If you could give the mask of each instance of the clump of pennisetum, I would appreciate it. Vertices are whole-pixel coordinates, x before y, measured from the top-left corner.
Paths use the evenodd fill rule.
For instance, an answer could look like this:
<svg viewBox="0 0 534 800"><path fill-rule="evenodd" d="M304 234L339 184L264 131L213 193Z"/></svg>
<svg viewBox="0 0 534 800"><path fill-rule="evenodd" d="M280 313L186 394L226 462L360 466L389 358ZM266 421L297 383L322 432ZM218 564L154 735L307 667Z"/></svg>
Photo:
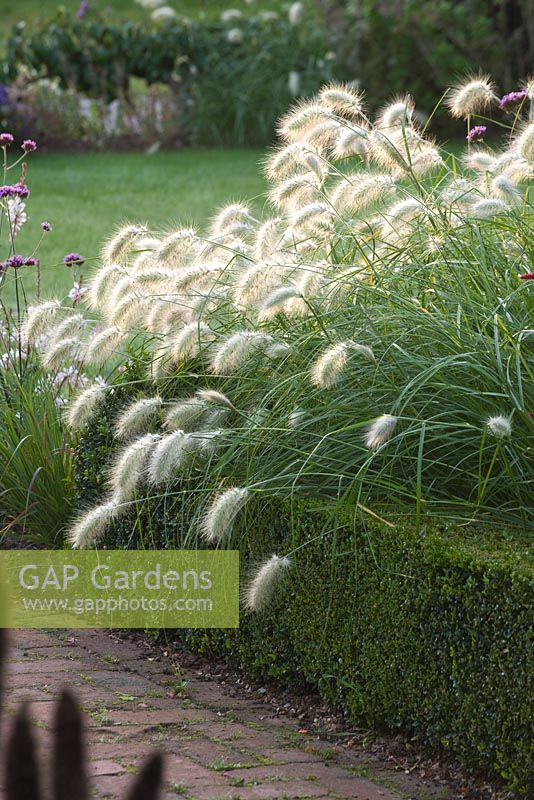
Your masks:
<svg viewBox="0 0 534 800"><path fill-rule="evenodd" d="M369 304L380 279L413 269L412 242L430 255L465 225L519 213L534 173L534 122L516 120L504 152L474 142L484 126L470 133L462 174L418 124L419 118L411 96L396 97L371 120L361 94L351 84L325 86L314 99L300 101L279 121L280 144L269 154L264 168L271 185L267 196L273 211L261 220L246 203L232 203L215 214L206 234L184 227L156 236L143 225L125 225L103 246L101 266L95 271L84 302L95 315L94 324L85 324L78 311L53 299L31 310L21 332L24 340L41 346L44 363L57 370L62 360L114 366L131 340L142 341L148 354L147 377L157 388L119 411L114 421L116 438L123 442L110 475L110 496L103 504L86 512L73 526L70 539L75 547L95 546L109 524L150 486L168 486L192 469L208 477L220 445L269 429L277 374L295 377L295 393L271 434L274 439L282 429L297 441L313 421L306 409L307 391L328 403L333 388L343 391L345 378L373 382L380 368L380 340L362 329L340 341L334 323L364 288ZM202 517L201 534L211 545L225 542L251 491L246 488L230 487L216 495ZM450 92L447 101L452 116L470 121L496 104L495 87L486 76L476 74ZM250 608L261 608L290 561L274 555L262 565L246 591L245 604ZM73 399L66 413L69 426L81 431L106 398L106 390L94 383ZM397 432L398 418L386 413L366 424L362 443L372 452L382 447ZM214 383L170 398L165 381L177 373ZM485 419L484 429L493 439L508 440L511 435L511 421L504 415ZM258 373L274 388L267 402L239 390L252 385ZM302 353L301 330L315 330L319 336L311 336Z"/></svg>

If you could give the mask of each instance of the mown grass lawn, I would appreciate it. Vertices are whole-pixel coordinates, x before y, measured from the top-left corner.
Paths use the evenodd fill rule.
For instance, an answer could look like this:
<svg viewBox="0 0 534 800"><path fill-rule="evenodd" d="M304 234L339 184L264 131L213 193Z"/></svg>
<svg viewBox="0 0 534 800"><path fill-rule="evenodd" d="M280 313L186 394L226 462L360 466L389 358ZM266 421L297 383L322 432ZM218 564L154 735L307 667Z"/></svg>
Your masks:
<svg viewBox="0 0 534 800"><path fill-rule="evenodd" d="M80 6L80 0L24 0L20 3L4 0L0 1L0 38L4 38L14 24L22 20L29 26L52 19L60 7L74 14ZM242 0L165 0L165 4L174 8L178 14L196 17L205 16L210 18L218 17L222 10L230 7L238 8L248 15L256 10L278 8L282 5L280 0L257 0L251 7ZM91 6L96 10L109 9L109 19L116 21L125 20L146 21L150 14L133 0L89 0Z"/></svg>
<svg viewBox="0 0 534 800"><path fill-rule="evenodd" d="M63 294L71 287L72 272L62 264L65 253L76 251L89 258L97 258L101 242L123 221L141 221L159 230L179 225L203 225L219 206L235 200L249 200L255 198L259 209L264 203L263 193L265 185L259 164L263 154L261 150L188 150L160 153L150 156L140 153L117 154L113 153L66 155L36 153L29 162L28 177L31 195L27 203L28 221L16 240L17 252L30 256L41 234L40 223L45 219L52 224L54 231L44 236L38 254L41 261L42 283L45 295ZM14 302L13 283L7 283L2 290L2 300L10 306ZM25 286L31 299L34 290L33 268L26 268Z"/></svg>

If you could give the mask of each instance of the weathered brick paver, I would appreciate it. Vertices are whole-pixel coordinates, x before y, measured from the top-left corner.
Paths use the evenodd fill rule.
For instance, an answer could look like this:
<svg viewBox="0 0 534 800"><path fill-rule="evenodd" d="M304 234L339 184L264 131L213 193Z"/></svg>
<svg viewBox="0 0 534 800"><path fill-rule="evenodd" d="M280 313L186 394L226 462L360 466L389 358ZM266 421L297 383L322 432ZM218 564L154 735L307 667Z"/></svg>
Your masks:
<svg viewBox="0 0 534 800"><path fill-rule="evenodd" d="M370 800L400 800L401 794L358 774L351 763L338 763L330 748L310 735L299 734L295 719L275 717L266 705L234 696L214 680L200 680L194 671L186 670L177 675L169 662L148 659L134 642L113 640L105 631L18 631L12 633L4 715L8 719L23 700L30 700L40 754L49 755L54 701L63 685L74 689L84 712L92 786L95 798L122 798L135 773L149 752L157 748L166 754L164 800L187 798L191 800L263 800L308 798ZM0 797L3 797L3 782L0 778Z"/></svg>

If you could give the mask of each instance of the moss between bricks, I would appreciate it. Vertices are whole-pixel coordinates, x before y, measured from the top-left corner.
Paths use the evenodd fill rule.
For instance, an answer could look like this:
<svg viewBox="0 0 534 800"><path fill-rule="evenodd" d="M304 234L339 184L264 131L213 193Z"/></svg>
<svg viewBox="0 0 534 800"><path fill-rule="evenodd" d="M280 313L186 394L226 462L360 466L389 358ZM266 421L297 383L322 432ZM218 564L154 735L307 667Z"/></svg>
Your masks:
<svg viewBox="0 0 534 800"><path fill-rule="evenodd" d="M350 517L332 524L332 518L302 502L282 505L264 501L249 506L241 519L243 575L271 552L285 553L309 540L314 542L299 551L291 571L268 610L260 615L243 615L240 631L190 631L187 639L195 648L221 653L259 677L299 687L304 682L318 689L326 700L347 710L349 718L381 730L400 731L415 735L423 745L449 752L469 768L500 778L520 794L533 796L532 759L532 708L534 665L532 614L534 571L527 540L514 535L453 530L417 534L404 526L393 530L377 524L355 524ZM147 503L141 511L115 523L106 540L107 546L177 546L188 527L188 514L179 501L158 501ZM82 438L78 450L77 471L80 494L86 502L100 495L111 449L112 403ZM254 536L244 536L252 528Z"/></svg>

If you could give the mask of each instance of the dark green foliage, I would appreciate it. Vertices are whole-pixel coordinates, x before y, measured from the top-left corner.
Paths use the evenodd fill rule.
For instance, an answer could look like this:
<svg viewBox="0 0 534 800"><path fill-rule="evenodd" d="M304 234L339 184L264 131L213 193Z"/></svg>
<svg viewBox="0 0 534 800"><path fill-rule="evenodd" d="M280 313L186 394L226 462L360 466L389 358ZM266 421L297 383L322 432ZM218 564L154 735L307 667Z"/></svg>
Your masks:
<svg viewBox="0 0 534 800"><path fill-rule="evenodd" d="M16 25L9 40L6 68L8 80L14 80L22 63L43 77L59 78L61 86L110 100L129 95L132 79L141 79L149 85L162 83L172 87L176 94L176 106L182 110L180 127L194 144L262 145L271 142L276 120L287 108L293 99L288 87L288 77L291 70L300 73L301 94L311 94L332 77L331 62L324 59L327 41L321 30L311 26L293 28L284 15L274 20L252 17L238 21L243 40L236 42L229 41L229 24L224 22L171 20L160 26L127 22L116 24L92 16L81 20L60 12L56 20L31 33L22 25Z"/></svg>
<svg viewBox="0 0 534 800"><path fill-rule="evenodd" d="M320 0L320 7L335 38L341 61L366 90L373 102L384 102L395 94L409 92L423 111L430 112L443 91L466 72L486 71L496 80L501 90L512 91L531 72L534 55L534 29L532 23L532 6L530 0L399 0L394 3L374 0Z"/></svg>
<svg viewBox="0 0 534 800"><path fill-rule="evenodd" d="M534 789L529 782L531 709L527 699L533 696L534 648L531 620L533 593L533 563L526 539L513 535L444 528L419 533L404 527L392 529L349 515L341 521L311 502L280 505L260 500L247 508L231 543L242 551L242 573L245 579L268 554L288 554L305 544L294 556L292 570L280 586L272 605L265 613L243 615L240 631L189 632L189 641L197 648L219 651L260 677L296 686L306 683L317 688L328 701L346 709L349 718L379 729L408 732L425 746L450 753L470 769L484 771L526 794ZM132 515L120 519L108 533L106 546L180 547L190 529L186 494L144 503ZM85 492L99 493L101 465L109 462L111 445L110 411L89 428L78 450L79 483Z"/></svg>

